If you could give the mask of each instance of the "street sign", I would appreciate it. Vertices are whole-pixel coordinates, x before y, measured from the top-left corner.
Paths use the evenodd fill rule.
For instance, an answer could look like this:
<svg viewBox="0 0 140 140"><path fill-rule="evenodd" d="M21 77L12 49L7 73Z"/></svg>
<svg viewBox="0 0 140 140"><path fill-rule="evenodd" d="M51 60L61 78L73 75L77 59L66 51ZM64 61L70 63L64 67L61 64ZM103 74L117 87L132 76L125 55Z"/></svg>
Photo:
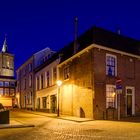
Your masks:
<svg viewBox="0 0 140 140"><path fill-rule="evenodd" d="M122 94L122 89L116 89L116 93L118 94Z"/></svg>
<svg viewBox="0 0 140 140"><path fill-rule="evenodd" d="M116 90L122 90L122 81L119 77L116 81Z"/></svg>

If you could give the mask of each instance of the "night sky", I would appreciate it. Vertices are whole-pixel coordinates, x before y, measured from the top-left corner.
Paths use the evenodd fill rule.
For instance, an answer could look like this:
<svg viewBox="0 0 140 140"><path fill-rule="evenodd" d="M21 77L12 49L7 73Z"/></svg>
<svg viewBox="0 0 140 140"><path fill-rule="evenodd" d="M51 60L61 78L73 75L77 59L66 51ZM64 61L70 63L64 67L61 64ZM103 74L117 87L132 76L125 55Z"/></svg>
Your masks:
<svg viewBox="0 0 140 140"><path fill-rule="evenodd" d="M6 33L7 35L7 42L9 50L11 53L15 54L15 69L16 69L25 62L28 58L32 56L32 54L46 47L49 47L54 50L57 51L69 43L74 39L74 17L78 17L78 35L83 34L86 30L95 25L110 30L114 32L119 28L121 29L121 35L129 36L133 38L140 39L140 8L139 3L134 0L133 1L123 0L117 0L115 3L115 0L107 1L109 0L47 0L0 0L0 43L1 49L4 39Z"/></svg>

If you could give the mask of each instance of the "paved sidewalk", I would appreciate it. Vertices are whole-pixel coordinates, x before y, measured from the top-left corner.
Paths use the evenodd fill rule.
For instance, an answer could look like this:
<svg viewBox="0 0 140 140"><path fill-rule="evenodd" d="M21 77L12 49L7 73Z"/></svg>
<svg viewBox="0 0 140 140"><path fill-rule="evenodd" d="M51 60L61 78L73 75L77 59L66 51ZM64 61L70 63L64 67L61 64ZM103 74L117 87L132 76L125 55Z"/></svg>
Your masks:
<svg viewBox="0 0 140 140"><path fill-rule="evenodd" d="M48 113L44 112L34 111L22 110L22 111L35 114L38 115L40 115L48 117L53 117L54 118L67 120L71 121L80 122L78 123L82 122L93 121L93 119L89 118L81 118L72 116L64 115L60 115L58 118L57 114L52 113Z"/></svg>
<svg viewBox="0 0 140 140"><path fill-rule="evenodd" d="M19 111L21 111L30 113L38 115L46 116L47 117L51 117L59 119L67 120L76 122L80 122L78 123L83 122L94 121L94 119L88 118L81 118L73 116L63 115L60 114L59 118L57 115L58 114L53 113L49 113L37 111L23 110L25 109L21 110ZM131 117L121 118L121 120L118 121L124 122L140 122L140 116L136 116L138 117ZM111 120L113 121L117 121L119 120ZM105 120L108 121L110 120Z"/></svg>
<svg viewBox="0 0 140 140"><path fill-rule="evenodd" d="M36 111L22 110L19 111L30 113L32 114L39 115L49 117L60 119L72 121L76 122L80 122L93 121L92 119L86 118L82 118L70 116L62 115L61 114L58 118L57 114L52 113L48 113ZM34 127L34 125L31 125L30 123L30 125L22 123L23 122L20 122L14 118L10 117L10 124L0 124L0 129L11 128L17 128L30 127Z"/></svg>

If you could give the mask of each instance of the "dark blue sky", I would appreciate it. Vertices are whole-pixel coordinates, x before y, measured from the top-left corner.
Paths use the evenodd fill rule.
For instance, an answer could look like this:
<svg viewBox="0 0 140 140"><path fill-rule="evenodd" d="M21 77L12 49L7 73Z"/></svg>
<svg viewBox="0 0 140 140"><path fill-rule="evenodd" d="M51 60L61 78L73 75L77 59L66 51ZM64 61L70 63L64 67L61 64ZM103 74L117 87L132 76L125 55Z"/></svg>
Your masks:
<svg viewBox="0 0 140 140"><path fill-rule="evenodd" d="M22 64L34 53L46 47L49 47L56 51L63 47L73 40L74 36L74 17L77 16L79 20L78 23L78 33L79 35L84 32L92 26L94 25L108 29L112 31L116 31L117 27L121 29L121 34L135 38L140 40L140 9L139 4L136 0L131 1L125 0L117 0L115 3L115 0L0 0L0 46L2 46L4 39L4 35L7 34L7 42L9 50L11 53L15 54L15 67L16 69Z"/></svg>

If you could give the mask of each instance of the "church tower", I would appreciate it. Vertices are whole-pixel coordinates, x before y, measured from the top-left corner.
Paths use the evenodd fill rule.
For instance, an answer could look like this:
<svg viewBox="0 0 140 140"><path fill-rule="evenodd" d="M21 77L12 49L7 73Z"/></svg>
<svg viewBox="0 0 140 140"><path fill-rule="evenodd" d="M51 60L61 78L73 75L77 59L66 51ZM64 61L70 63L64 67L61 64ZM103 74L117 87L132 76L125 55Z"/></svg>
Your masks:
<svg viewBox="0 0 140 140"><path fill-rule="evenodd" d="M10 53L9 52L8 50L6 36L3 44L2 49L0 53L0 103L4 104L2 105L6 107L11 107L15 105L16 101L15 94L15 81L16 81L14 77L14 55Z"/></svg>
<svg viewBox="0 0 140 140"><path fill-rule="evenodd" d="M0 53L0 76L7 76L14 77L14 55L9 53L8 50L6 38L5 38L2 49Z"/></svg>

